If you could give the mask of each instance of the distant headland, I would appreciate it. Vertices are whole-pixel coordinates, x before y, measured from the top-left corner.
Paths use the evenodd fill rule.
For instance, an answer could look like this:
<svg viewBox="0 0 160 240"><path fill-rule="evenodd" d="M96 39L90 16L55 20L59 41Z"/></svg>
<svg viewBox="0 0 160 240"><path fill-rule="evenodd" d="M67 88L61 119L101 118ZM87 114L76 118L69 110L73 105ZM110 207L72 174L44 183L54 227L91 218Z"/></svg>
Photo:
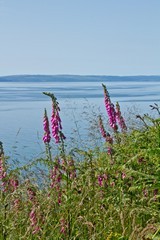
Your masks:
<svg viewBox="0 0 160 240"><path fill-rule="evenodd" d="M97 82L101 81L103 82L112 81L116 82L115 81L119 82L122 81L136 81L145 82L143 81L152 82L159 82L160 80L160 76L156 75L150 75L152 76L147 75L127 76L117 76L97 75L40 75L36 74L38 75L16 75L4 76L0 76L0 82Z"/></svg>

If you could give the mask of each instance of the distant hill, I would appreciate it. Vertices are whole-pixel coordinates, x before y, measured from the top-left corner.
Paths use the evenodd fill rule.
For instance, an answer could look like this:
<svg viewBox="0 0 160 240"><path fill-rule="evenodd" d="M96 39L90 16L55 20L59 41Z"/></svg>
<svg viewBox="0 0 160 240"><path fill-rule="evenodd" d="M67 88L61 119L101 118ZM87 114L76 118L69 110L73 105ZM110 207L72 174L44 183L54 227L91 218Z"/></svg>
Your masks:
<svg viewBox="0 0 160 240"><path fill-rule="evenodd" d="M160 82L160 76L143 76L145 75L139 76L105 76L99 75L101 76L95 75L14 75L12 76L1 76L0 78L0 82L95 82L100 81L104 82L109 81L119 81L117 82L124 81L138 81L142 82L147 81L147 82L156 81Z"/></svg>

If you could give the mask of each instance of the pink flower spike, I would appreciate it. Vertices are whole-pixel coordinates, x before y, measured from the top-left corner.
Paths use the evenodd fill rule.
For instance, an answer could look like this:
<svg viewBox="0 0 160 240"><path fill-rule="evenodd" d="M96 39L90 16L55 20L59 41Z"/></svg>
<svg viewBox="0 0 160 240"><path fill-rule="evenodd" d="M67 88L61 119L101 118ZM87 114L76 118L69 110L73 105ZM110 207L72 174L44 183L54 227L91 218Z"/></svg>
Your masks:
<svg viewBox="0 0 160 240"><path fill-rule="evenodd" d="M118 128L117 124L116 123L116 114L114 106L115 105L111 102L109 94L105 85L103 84L102 84L104 91L104 98L106 110L109 118L109 123L111 128L116 132Z"/></svg>
<svg viewBox="0 0 160 240"><path fill-rule="evenodd" d="M126 173L122 172L122 176L121 174L123 180L124 179L126 178Z"/></svg>
<svg viewBox="0 0 160 240"><path fill-rule="evenodd" d="M46 109L45 108L44 115L43 124L44 130L44 134L43 139L44 143L49 143L51 139L50 133L49 124L47 113Z"/></svg>
<svg viewBox="0 0 160 240"><path fill-rule="evenodd" d="M101 116L99 116L99 125L102 136L102 137L106 139L107 135L105 130Z"/></svg>
<svg viewBox="0 0 160 240"><path fill-rule="evenodd" d="M55 98L54 94L48 92L44 92L42 93L50 97L51 97L52 101L52 108L51 123L52 135L55 140L56 143L59 143L65 139L65 137L63 133L62 132L61 117L60 119L59 112L60 112L59 103L57 101L56 96Z"/></svg>
<svg viewBox="0 0 160 240"><path fill-rule="evenodd" d="M99 175L98 178L98 182L100 187L102 187L103 183L103 176Z"/></svg>
<svg viewBox="0 0 160 240"><path fill-rule="evenodd" d="M116 106L116 118L119 125L122 131L123 132L127 130L127 127L125 123L124 119L121 114L120 107L119 103L117 101Z"/></svg>
<svg viewBox="0 0 160 240"><path fill-rule="evenodd" d="M111 154L112 156L113 150L110 146L107 151L107 152L110 156Z"/></svg>

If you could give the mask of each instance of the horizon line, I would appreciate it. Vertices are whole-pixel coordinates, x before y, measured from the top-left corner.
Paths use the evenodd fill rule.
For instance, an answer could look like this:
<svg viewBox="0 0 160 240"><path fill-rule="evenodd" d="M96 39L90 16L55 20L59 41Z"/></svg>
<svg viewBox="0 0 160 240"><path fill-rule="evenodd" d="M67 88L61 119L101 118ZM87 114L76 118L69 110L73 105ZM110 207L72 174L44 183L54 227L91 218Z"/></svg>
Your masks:
<svg viewBox="0 0 160 240"><path fill-rule="evenodd" d="M114 75L108 74L110 75L104 74L37 74L39 73L35 74L27 74L23 73L25 74L14 74L4 75L0 75L0 77L9 77L24 76L28 77L31 76L72 76L87 77L97 77L95 76L100 77L143 77L141 76L148 77L159 77L160 75L159 73L159 75L155 74L143 74L127 75Z"/></svg>

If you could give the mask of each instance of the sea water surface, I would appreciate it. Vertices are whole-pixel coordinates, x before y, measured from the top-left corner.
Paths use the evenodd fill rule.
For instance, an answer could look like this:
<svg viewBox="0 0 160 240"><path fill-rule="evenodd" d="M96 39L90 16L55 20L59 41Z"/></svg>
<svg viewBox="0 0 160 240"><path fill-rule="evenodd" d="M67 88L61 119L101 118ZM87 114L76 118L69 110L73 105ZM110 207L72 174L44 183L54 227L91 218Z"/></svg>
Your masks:
<svg viewBox="0 0 160 240"><path fill-rule="evenodd" d="M83 117L83 113L88 111L88 116L93 109L97 114L101 113L105 113L103 94L102 82L106 85L113 103L119 102L122 110L125 112L131 106L136 105L140 110L140 112L145 113L149 111L149 105L151 104L160 102L160 78L150 78L150 80L143 78L132 77L127 79L122 77L119 79L113 77L112 79L102 78L92 79L91 76L88 81L88 77L79 78L74 81L74 76L70 79L57 78L57 81L39 81L38 78L34 77L34 81L22 80L24 81L9 80L7 81L0 78L0 110L1 114L0 119L0 139L3 143L6 154L7 154L13 157L24 158L36 157L40 153L44 151L44 145L42 141L43 131L43 118L44 108L46 108L50 117L51 111L51 102L49 98L41 93L45 91L54 93L58 100L61 110L60 114L62 119L63 130L67 138L69 139L75 128L79 128L79 134L85 134L85 122Z"/></svg>

